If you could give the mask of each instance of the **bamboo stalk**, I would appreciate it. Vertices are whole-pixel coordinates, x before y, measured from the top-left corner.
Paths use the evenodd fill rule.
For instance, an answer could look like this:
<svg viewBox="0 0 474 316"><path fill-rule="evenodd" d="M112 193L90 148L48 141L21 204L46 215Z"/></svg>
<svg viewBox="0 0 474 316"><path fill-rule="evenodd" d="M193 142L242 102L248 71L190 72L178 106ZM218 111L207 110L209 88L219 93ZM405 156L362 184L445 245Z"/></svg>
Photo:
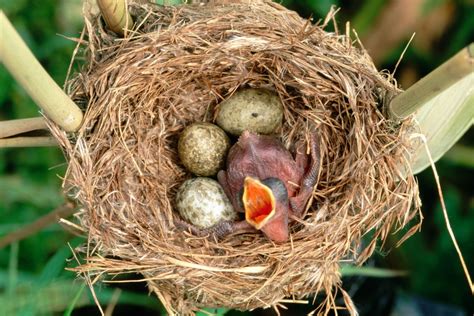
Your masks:
<svg viewBox="0 0 474 316"><path fill-rule="evenodd" d="M47 116L65 130L70 132L75 131L79 128L82 120L82 112L54 81L39 63L15 30L3 12L4 11L0 11L0 28L1 32L0 41L0 60L31 97L43 110Z"/></svg>
<svg viewBox="0 0 474 316"><path fill-rule="evenodd" d="M427 141L427 145L434 161L442 157L461 137L472 125L474 121L474 72L441 93L436 97L428 102L416 113L415 118L417 120L421 134L423 134ZM430 166L430 161L424 146L421 142L415 150L414 158L411 164L412 170L415 174Z"/></svg>
<svg viewBox="0 0 474 316"><path fill-rule="evenodd" d="M59 146L55 138L51 136L38 136L36 137L20 137L4 138L0 139L0 148L24 147L48 147Z"/></svg>
<svg viewBox="0 0 474 316"><path fill-rule="evenodd" d="M34 118L19 119L6 121L0 121L0 138L3 138L12 136L23 133L32 131L37 130L47 129L46 123L43 117L38 117Z"/></svg>
<svg viewBox="0 0 474 316"><path fill-rule="evenodd" d="M405 118L414 113L419 127L419 131L427 141L427 145L434 160L441 158L473 124L474 116L474 43L471 43L457 54L416 83L404 92L393 98L388 106L388 112L392 119L399 120ZM430 161L423 144L421 142L414 150L413 159L411 163L412 171L416 174L430 166Z"/></svg>
<svg viewBox="0 0 474 316"><path fill-rule="evenodd" d="M398 95L391 100L388 111L390 116L395 119L400 120L405 118L412 114L422 107L430 100L443 91L455 83L472 73L474 68L474 43L472 43L426 76L421 79L404 92Z"/></svg>
<svg viewBox="0 0 474 316"><path fill-rule="evenodd" d="M133 24L133 20L128 11L125 0L97 0L97 3L106 23L110 30L121 36L125 35L124 34L124 30L127 30Z"/></svg>

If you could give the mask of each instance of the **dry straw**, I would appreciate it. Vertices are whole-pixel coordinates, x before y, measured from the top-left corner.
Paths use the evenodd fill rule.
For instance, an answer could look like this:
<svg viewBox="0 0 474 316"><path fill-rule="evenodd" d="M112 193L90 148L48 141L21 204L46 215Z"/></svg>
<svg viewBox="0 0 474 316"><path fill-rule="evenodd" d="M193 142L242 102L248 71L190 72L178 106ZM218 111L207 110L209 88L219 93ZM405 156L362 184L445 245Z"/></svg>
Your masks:
<svg viewBox="0 0 474 316"><path fill-rule="evenodd" d="M76 269L95 280L129 272L139 272L170 313L189 314L201 307L226 307L246 310L262 307L275 307L292 299L299 302L317 293L326 293L318 313L335 307L335 292L342 291L348 309L355 312L348 295L341 289L339 262L363 263L391 232L398 231L414 220L407 237L418 228L420 218L417 185L411 173L405 177L404 172L409 169L409 123L386 120L382 112L384 95L398 92L392 79L376 70L369 56L346 35L322 30L332 21L332 15L318 25L314 25L278 4L265 1L238 4L165 7L154 5L129 5L135 25L125 38L119 38L105 29L103 22L98 16L86 18L86 40L83 46L86 65L68 84L68 91L74 101L85 109L84 124L72 137L50 122L51 129L66 153L69 163L64 188L83 208L77 215L80 225L89 235L83 263ZM174 226L173 200L178 186L191 175L184 170L177 157L177 137L184 127L196 121L213 121L220 102L242 87L260 87L275 90L284 103L284 126L278 136L292 152L297 140L305 138L311 125L316 126L320 134L321 172L305 217L291 225L291 241L280 245L272 244L261 233L232 235L216 241L213 237L197 237Z"/></svg>

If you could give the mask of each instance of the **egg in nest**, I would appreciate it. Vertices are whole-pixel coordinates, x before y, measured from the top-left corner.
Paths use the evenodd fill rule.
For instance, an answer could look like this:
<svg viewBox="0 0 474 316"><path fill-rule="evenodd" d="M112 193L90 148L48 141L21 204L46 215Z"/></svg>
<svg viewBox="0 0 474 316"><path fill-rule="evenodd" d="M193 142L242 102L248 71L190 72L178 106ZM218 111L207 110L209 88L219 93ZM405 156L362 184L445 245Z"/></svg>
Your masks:
<svg viewBox="0 0 474 316"><path fill-rule="evenodd" d="M203 229L211 227L222 221L230 221L238 219L238 215L224 191L219 183L212 179L204 177L197 177L185 181L178 190L176 197L176 208L183 219L197 227Z"/></svg>
<svg viewBox="0 0 474 316"><path fill-rule="evenodd" d="M275 133L281 128L284 112L283 105L279 97L276 93L269 90L248 88L240 90L224 101L219 106L216 122L222 129L229 133L237 136L241 135L243 131L247 130L251 132L263 134L271 134Z"/></svg>
<svg viewBox="0 0 474 316"><path fill-rule="evenodd" d="M213 176L224 167L227 152L230 146L230 140L224 131L216 125L209 123L194 123L187 127L181 134L178 143L178 153L181 161L187 170L199 176Z"/></svg>

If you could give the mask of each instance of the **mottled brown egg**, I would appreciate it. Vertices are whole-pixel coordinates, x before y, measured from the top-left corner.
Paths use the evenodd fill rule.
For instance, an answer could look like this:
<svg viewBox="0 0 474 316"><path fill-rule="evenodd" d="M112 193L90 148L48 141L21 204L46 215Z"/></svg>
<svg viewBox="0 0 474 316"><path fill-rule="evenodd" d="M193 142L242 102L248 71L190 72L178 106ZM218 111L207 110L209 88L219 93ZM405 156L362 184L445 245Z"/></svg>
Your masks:
<svg viewBox="0 0 474 316"><path fill-rule="evenodd" d="M283 106L280 99L277 94L268 90L260 89L253 89L249 88L238 91L228 99L222 102L219 106L216 122L222 129L231 134L238 136L245 130L263 134L270 134L274 133L281 127L283 118Z"/></svg>
<svg viewBox="0 0 474 316"><path fill-rule="evenodd" d="M224 167L227 152L230 146L230 140L224 131L216 125L208 123L194 123L185 129L180 136L178 144L178 149L179 157L186 169L195 174L201 176L213 176Z"/></svg>
<svg viewBox="0 0 474 316"><path fill-rule="evenodd" d="M238 216L231 203L218 182L212 179L203 177L197 177L185 181L178 190L176 197L176 206L179 213L185 220L197 227L202 228L208 228L213 226L222 221L236 220Z"/></svg>

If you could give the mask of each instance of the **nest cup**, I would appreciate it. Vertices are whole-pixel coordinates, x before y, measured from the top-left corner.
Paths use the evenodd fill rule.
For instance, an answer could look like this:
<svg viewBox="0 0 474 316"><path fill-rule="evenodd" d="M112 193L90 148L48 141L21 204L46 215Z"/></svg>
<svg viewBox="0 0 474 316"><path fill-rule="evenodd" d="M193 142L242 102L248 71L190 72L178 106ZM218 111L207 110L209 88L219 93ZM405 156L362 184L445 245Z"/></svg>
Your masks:
<svg viewBox="0 0 474 316"><path fill-rule="evenodd" d="M340 264L342 260L359 264L365 261L388 234L401 229L417 216L419 211L417 186L412 174L404 175L403 170L409 170L408 122L394 122L385 118L382 111L384 95L398 91L390 76L378 72L366 52L346 34L324 31L333 16L315 25L277 4L265 1L249 3L168 6L130 4L129 8L136 25L121 38L108 31L99 16L87 16L81 55L86 59L83 69L67 83L67 92L85 111L84 123L79 131L71 136L50 122L51 129L64 150L69 164L64 183L64 190L77 201L81 209L76 215L79 225L88 236L88 246L82 248L84 261L76 270L89 276L139 273L170 313L188 314L203 307L224 307L246 310L262 307L273 307L292 301L284 298L304 299L324 291L325 297L318 312L334 307L334 293L342 291L347 308L354 311L350 298L341 287ZM268 89L277 92L284 106L283 127L276 136L294 154L296 142L308 138L311 128L318 130L321 155L320 176L303 218L291 224L289 242L274 245L260 233L231 235L218 240L210 236L198 237L175 226L174 198L179 185L191 176L180 163L177 152L177 143L180 132L193 122L213 122L220 103L238 90L247 87ZM414 232L420 223L416 223L400 241Z"/></svg>

